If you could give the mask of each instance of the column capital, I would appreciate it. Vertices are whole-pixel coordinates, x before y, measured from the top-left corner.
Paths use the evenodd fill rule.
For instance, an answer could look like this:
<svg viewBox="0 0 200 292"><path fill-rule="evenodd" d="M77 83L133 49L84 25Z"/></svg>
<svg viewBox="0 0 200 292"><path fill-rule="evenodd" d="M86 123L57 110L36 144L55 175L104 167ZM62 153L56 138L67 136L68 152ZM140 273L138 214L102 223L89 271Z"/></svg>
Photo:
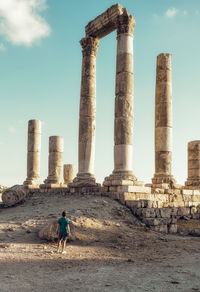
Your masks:
<svg viewBox="0 0 200 292"><path fill-rule="evenodd" d="M97 52L99 44L99 39L92 37L84 37L86 38L82 38L80 41L81 47L82 45L82 50L83 56L87 56L94 55L95 57L97 56Z"/></svg>
<svg viewBox="0 0 200 292"><path fill-rule="evenodd" d="M118 16L117 21L117 35L124 33L133 34L133 32L136 22L133 16L129 14L128 14L126 9L125 8L123 14Z"/></svg>

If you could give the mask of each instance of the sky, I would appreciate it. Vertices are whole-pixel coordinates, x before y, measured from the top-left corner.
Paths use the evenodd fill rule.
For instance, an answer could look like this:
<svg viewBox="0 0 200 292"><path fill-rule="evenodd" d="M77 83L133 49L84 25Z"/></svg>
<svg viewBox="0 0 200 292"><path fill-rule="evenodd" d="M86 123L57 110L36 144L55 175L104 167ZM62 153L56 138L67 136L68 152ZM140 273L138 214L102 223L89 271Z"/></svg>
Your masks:
<svg viewBox="0 0 200 292"><path fill-rule="evenodd" d="M81 68L82 56L79 42L85 35L84 29L87 23L117 2L110 0L76 0L72 1L64 0L0 0L0 84L1 98L0 131L0 184L10 186L16 184L22 184L26 177L27 137L27 127L29 119L40 119L42 123L41 176L42 181L48 176L48 137L54 135L60 135L64 137L64 147L63 164L74 164L76 173L78 169L78 132ZM187 142L200 139L200 0L122 0L118 2L127 9L136 19L136 25L134 31L134 118L133 167L134 173L139 180L150 183L154 173L154 122L156 63L156 56L161 53L172 53L173 133L172 173L179 184L183 184L187 178ZM97 104L95 162L95 175L99 183L113 171L114 121L115 78L116 60L116 30L100 41L97 58Z"/></svg>

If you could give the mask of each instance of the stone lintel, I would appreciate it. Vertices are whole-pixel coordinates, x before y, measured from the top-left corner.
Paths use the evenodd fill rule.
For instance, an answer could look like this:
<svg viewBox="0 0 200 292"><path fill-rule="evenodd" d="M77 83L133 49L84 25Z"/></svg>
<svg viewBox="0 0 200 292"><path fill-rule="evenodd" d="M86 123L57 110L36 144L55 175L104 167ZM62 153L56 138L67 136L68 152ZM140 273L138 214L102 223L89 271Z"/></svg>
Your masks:
<svg viewBox="0 0 200 292"><path fill-rule="evenodd" d="M85 28L86 35L87 37L90 36L99 38L99 39L105 36L113 31L117 28L117 19L119 15L123 14L123 8L120 4L116 4L107 9L105 12L98 16L93 20L88 23Z"/></svg>

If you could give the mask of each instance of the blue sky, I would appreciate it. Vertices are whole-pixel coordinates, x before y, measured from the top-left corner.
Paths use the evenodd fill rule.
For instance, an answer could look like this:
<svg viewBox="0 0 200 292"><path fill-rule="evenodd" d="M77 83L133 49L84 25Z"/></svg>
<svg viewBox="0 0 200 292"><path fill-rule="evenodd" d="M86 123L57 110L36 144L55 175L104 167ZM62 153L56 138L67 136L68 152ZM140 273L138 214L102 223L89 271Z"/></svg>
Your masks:
<svg viewBox="0 0 200 292"><path fill-rule="evenodd" d="M11 185L24 182L26 175L27 124L29 119L39 119L43 122L42 131L41 178L45 179L48 174L48 137L52 135L64 135L65 146L63 163L74 163L77 172L78 150L78 131L81 65L82 56L79 41L84 35L84 28L87 23L116 2L111 0L86 0L82 1L52 0L0 0L0 78L1 100L0 147L0 184ZM200 38L200 0L121 0L120 2L136 19L134 46L134 126L133 166L134 172L138 179L149 183L154 173L154 111L156 56L160 53L172 53L173 99L173 168L172 172L178 183L183 183L187 177L187 142L200 139ZM96 138L95 172L98 182L113 171L113 149L114 101L116 50L116 31L101 40L97 58L97 115Z"/></svg>

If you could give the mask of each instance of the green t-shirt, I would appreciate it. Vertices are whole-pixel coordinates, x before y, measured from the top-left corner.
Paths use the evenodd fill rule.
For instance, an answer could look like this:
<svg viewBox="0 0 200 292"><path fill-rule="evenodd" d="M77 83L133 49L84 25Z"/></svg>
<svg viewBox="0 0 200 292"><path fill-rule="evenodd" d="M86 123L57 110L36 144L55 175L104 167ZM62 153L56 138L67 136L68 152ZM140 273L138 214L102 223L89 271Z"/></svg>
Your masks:
<svg viewBox="0 0 200 292"><path fill-rule="evenodd" d="M58 220L58 224L60 225L59 228L59 233L68 233L67 225L71 222L70 221L68 218L62 217Z"/></svg>

